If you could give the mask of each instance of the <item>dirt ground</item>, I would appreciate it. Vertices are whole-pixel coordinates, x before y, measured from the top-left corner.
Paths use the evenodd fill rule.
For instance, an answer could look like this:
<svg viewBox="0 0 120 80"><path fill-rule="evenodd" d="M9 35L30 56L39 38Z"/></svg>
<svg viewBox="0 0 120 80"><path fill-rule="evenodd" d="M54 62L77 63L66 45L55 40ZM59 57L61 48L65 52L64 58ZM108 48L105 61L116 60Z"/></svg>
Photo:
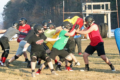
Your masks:
<svg viewBox="0 0 120 80"><path fill-rule="evenodd" d="M110 60L115 67L116 69L116 71L114 72L111 71L109 66L99 57L97 56L96 52L91 56L89 56L89 62L90 68L91 70L87 72L82 72L79 70L84 69L84 67L83 54L82 55L78 55L76 51L76 53L75 55L78 60L79 61L81 65L79 66L73 66L73 70L75 70L70 72L64 70L64 64L63 62L62 67L63 71L55 71L60 75L51 75L51 73L49 69L44 69L41 74L37 76L34 78L31 77L31 69L26 67L27 65L27 63L24 63L25 59L24 60L24 56L22 56L18 59L15 61L11 63L9 68L7 67L0 67L0 80L120 80L120 58L118 50L116 44L115 39L111 39L105 38L107 39L103 39L104 41L106 55ZM18 47L18 43L14 41L12 41L10 42L11 50L10 48L10 53L7 60L14 56ZM90 41L88 40L83 40L82 43L82 52L84 52L85 48L86 48ZM37 64L36 68L36 72L39 67ZM2 50L0 50L1 55L2 54ZM28 55L29 57L29 52ZM77 51L77 47L76 50ZM43 64L43 61L42 62Z"/></svg>

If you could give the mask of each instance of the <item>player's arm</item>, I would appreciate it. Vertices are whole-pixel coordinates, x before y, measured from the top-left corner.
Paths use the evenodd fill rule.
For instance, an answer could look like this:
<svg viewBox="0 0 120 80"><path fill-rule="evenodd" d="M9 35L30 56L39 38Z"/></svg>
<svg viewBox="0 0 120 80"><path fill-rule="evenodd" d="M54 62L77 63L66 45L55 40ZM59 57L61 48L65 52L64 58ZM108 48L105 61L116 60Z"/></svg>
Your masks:
<svg viewBox="0 0 120 80"><path fill-rule="evenodd" d="M69 32L64 35L66 36L73 36L76 30L75 29L71 32Z"/></svg>
<svg viewBox="0 0 120 80"><path fill-rule="evenodd" d="M5 31L7 30L0 30L0 34L3 33L7 32Z"/></svg>
<svg viewBox="0 0 120 80"><path fill-rule="evenodd" d="M28 47L29 47L30 44L28 43L27 42L24 46L23 51L21 52L26 52Z"/></svg>
<svg viewBox="0 0 120 80"><path fill-rule="evenodd" d="M89 29L81 31L76 31L77 33L82 34L87 34L93 31L93 30L97 31L95 30L99 30L98 29L97 25L94 25L89 28Z"/></svg>
<svg viewBox="0 0 120 80"><path fill-rule="evenodd" d="M50 38L48 38L44 41L55 41L61 39L58 37L54 39Z"/></svg>

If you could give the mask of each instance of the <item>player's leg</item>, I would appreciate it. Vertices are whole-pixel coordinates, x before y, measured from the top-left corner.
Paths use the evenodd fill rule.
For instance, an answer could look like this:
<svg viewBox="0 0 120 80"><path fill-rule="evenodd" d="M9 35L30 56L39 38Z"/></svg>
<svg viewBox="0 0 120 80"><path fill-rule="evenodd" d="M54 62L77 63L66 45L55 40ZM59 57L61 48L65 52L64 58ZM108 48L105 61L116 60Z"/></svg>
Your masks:
<svg viewBox="0 0 120 80"><path fill-rule="evenodd" d="M6 66L6 64L4 64L8 56L10 47L8 42L8 38L4 37L3 36L0 40L2 49L4 52L2 54L0 64L1 62L1 66Z"/></svg>
<svg viewBox="0 0 120 80"><path fill-rule="evenodd" d="M7 67L9 67L9 64L17 59L22 55L22 51L25 44L22 40L19 44L19 46L16 53L12 58L8 60L6 64L7 64Z"/></svg>
<svg viewBox="0 0 120 80"><path fill-rule="evenodd" d="M93 54L95 50L94 47L93 47L90 45L88 45L83 55L84 62L85 64L85 70L88 71L89 71L89 63L88 56Z"/></svg>
<svg viewBox="0 0 120 80"><path fill-rule="evenodd" d="M95 47L97 51L98 55L99 56L109 65L112 71L115 71L115 69L113 65L110 61L106 56L105 54L104 45L102 41L101 43L100 43Z"/></svg>
<svg viewBox="0 0 120 80"><path fill-rule="evenodd" d="M33 55L31 58L31 65L32 77L35 77L35 70L37 57Z"/></svg>

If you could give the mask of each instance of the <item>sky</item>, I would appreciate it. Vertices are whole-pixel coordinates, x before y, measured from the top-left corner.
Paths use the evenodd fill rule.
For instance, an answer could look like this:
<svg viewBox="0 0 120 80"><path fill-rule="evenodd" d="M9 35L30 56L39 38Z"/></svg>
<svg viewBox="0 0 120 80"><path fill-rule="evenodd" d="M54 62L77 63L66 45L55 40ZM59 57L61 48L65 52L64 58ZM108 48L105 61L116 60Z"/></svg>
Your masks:
<svg viewBox="0 0 120 80"><path fill-rule="evenodd" d="M8 1L11 1L9 0L0 0L0 22L2 22L3 21L2 14L4 6L6 5Z"/></svg>

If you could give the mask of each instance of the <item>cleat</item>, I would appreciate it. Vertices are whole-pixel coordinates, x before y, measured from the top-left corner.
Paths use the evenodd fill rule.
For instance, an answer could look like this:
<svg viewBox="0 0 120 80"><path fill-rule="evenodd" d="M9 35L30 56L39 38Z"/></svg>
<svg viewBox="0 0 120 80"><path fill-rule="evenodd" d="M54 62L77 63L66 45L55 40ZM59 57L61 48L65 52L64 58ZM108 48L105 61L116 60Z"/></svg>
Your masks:
<svg viewBox="0 0 120 80"><path fill-rule="evenodd" d="M54 75L59 75L54 71L52 71L51 74Z"/></svg>
<svg viewBox="0 0 120 80"><path fill-rule="evenodd" d="M38 72L37 70L36 75L39 75L40 73L40 69L38 69Z"/></svg>
<svg viewBox="0 0 120 80"><path fill-rule="evenodd" d="M32 77L35 77L35 72L32 72Z"/></svg>
<svg viewBox="0 0 120 80"><path fill-rule="evenodd" d="M64 70L69 71L73 71L72 68L68 67Z"/></svg>
<svg viewBox="0 0 120 80"><path fill-rule="evenodd" d="M79 66L80 64L81 63L77 62L76 61L75 66Z"/></svg>
<svg viewBox="0 0 120 80"><path fill-rule="evenodd" d="M7 60L6 65L8 68L10 63L8 61Z"/></svg>
<svg viewBox="0 0 120 80"><path fill-rule="evenodd" d="M78 55L81 55L83 53L78 53Z"/></svg>

